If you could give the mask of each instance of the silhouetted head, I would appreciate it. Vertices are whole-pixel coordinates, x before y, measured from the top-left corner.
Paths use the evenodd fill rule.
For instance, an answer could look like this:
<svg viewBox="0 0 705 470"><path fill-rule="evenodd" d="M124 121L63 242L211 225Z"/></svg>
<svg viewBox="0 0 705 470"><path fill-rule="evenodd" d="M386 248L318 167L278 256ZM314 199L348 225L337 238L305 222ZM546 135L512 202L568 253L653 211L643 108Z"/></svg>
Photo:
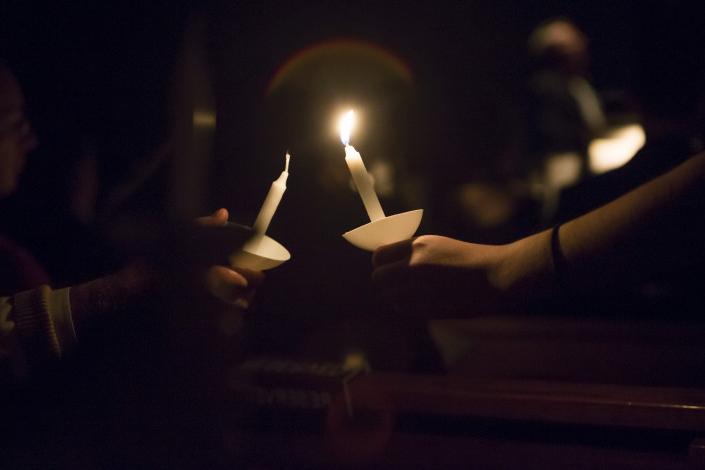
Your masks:
<svg viewBox="0 0 705 470"><path fill-rule="evenodd" d="M0 62L0 198L4 198L14 192L17 188L20 175L24 167L28 153L36 147L37 142L30 124L25 114L24 105L24 98L17 79L7 66Z"/></svg>
<svg viewBox="0 0 705 470"><path fill-rule="evenodd" d="M540 67L553 69L568 74L584 74L588 64L588 41L584 34L569 20L565 18L554 18L541 23L531 34L528 42L529 52Z"/></svg>

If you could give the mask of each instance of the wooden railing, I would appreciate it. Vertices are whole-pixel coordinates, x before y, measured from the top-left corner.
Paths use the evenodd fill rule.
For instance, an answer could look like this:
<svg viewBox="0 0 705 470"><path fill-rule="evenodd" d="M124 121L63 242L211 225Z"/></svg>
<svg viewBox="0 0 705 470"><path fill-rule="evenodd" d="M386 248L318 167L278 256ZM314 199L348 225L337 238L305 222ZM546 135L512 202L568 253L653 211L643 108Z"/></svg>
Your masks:
<svg viewBox="0 0 705 470"><path fill-rule="evenodd" d="M682 469L705 468L705 389L642 387L515 380L490 380L443 376L427 376L393 373L374 373L358 376L348 383L346 391L337 395L321 418L320 432L297 430L289 424L286 431L274 425L265 430L238 433L239 442L249 442L246 447L233 447L233 456L271 468L535 468Z"/></svg>

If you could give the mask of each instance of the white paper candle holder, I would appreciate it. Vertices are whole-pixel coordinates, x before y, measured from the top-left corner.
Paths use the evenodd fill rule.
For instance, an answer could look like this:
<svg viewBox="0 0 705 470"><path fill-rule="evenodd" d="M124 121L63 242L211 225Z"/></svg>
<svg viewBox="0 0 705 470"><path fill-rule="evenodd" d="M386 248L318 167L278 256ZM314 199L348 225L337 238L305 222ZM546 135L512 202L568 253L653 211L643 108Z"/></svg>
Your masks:
<svg viewBox="0 0 705 470"><path fill-rule="evenodd" d="M278 242L270 237L265 235L256 235L228 258L233 267L253 270L258 271L262 271L274 268L289 260L291 256L288 250Z"/></svg>
<svg viewBox="0 0 705 470"><path fill-rule="evenodd" d="M397 242L411 238L419 227L423 213L423 209L418 209L381 218L356 228L343 234L344 238L353 245L364 250L372 251L381 246Z"/></svg>

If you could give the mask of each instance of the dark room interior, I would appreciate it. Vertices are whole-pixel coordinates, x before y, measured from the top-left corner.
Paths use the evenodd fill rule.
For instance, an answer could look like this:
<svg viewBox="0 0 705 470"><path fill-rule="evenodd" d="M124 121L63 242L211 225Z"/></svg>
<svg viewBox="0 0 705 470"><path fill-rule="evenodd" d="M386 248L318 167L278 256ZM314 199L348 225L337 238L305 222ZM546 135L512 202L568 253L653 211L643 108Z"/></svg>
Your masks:
<svg viewBox="0 0 705 470"><path fill-rule="evenodd" d="M461 2L160 0L151 2L4 2L0 7L0 339L3 430L0 434L0 468L356 468L705 468L705 193L705 19L700 2L474 1Z"/></svg>

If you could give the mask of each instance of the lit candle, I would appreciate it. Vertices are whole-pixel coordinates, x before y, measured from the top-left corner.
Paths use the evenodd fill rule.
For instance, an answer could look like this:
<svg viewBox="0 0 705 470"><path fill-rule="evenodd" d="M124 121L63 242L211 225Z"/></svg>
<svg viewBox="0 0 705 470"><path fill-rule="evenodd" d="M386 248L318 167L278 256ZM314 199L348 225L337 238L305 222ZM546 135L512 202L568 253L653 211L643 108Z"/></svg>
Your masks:
<svg viewBox="0 0 705 470"><path fill-rule="evenodd" d="M371 221L375 221L384 218L385 216L376 193L374 189L372 179L366 169L360 153L356 151L354 147L349 144L350 135L354 124L355 116L354 111L350 110L342 116L340 123L340 135L342 143L345 145L345 159L355 185Z"/></svg>
<svg viewBox="0 0 705 470"><path fill-rule="evenodd" d="M272 184L255 221L253 227L256 234L263 235L266 231L281 200L286 188L286 182L289 174L288 172L290 156L287 151L284 171L280 175Z"/></svg>

